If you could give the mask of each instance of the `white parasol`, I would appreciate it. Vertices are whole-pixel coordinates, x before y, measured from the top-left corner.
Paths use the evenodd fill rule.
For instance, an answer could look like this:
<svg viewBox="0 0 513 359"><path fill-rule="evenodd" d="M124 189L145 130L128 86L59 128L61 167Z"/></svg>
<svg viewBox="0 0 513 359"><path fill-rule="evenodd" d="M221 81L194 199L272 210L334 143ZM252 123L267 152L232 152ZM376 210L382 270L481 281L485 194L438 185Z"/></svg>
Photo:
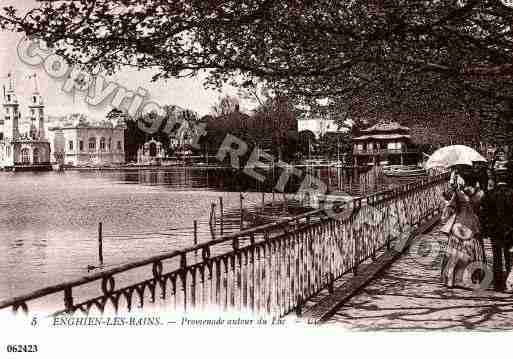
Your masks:
<svg viewBox="0 0 513 359"><path fill-rule="evenodd" d="M430 156L425 165L426 169L441 167L448 168L457 165L465 165L472 166L474 162L488 162L485 158L475 150L467 146L461 145L453 145L441 148L436 151Z"/></svg>

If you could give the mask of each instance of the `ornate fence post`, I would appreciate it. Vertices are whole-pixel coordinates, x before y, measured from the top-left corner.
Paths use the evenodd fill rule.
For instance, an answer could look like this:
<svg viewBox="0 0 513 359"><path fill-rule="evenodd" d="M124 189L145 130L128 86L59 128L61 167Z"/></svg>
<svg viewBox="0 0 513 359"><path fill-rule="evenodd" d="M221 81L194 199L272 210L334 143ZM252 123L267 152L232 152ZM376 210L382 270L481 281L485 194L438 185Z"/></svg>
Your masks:
<svg viewBox="0 0 513 359"><path fill-rule="evenodd" d="M327 274L328 280L328 290L329 294L333 294L334 292L334 283L335 279L333 273L329 273Z"/></svg>
<svg viewBox="0 0 513 359"><path fill-rule="evenodd" d="M229 308L234 309L236 305L237 298L237 294L240 290L241 279L240 274L241 261L240 258L240 242L238 237L233 239L232 244L233 254L231 260L232 283L231 283L229 304Z"/></svg>
<svg viewBox="0 0 513 359"><path fill-rule="evenodd" d="M100 265L103 265L103 229L102 222L99 222L98 227L98 249L99 259Z"/></svg>
<svg viewBox="0 0 513 359"><path fill-rule="evenodd" d="M359 243L361 239L360 232L360 228L358 228L358 232L355 236L355 229L351 227L354 248L353 259L353 275L356 276L358 272L359 260ZM357 223L359 227L361 221L358 219L354 220L356 215L361 215L360 211L361 207L361 199L359 198L354 201L354 211L351 217L352 219L351 223L354 228Z"/></svg>
<svg viewBox="0 0 513 359"><path fill-rule="evenodd" d="M303 316L302 315L303 299L301 295L298 295L297 300L296 311L295 311L297 316L299 317Z"/></svg>
<svg viewBox="0 0 513 359"><path fill-rule="evenodd" d="M73 311L73 304L74 306L72 292L72 287L66 287L64 291L64 305L66 313L67 313L71 314Z"/></svg>
<svg viewBox="0 0 513 359"><path fill-rule="evenodd" d="M182 284L183 300L183 308L184 312L187 312L187 281L187 258L186 253L182 253L180 259L180 275Z"/></svg>

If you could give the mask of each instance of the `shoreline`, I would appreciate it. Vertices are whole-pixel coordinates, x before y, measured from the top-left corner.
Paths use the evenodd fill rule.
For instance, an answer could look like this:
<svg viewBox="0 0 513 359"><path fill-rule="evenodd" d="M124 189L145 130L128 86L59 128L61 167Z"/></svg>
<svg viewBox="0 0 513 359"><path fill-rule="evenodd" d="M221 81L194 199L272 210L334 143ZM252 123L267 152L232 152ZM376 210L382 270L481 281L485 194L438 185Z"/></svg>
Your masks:
<svg viewBox="0 0 513 359"><path fill-rule="evenodd" d="M61 170L68 171L68 170L77 171L85 171L90 170L94 171L109 170L128 170L132 169L136 170L145 169L167 169L171 168L184 169L227 169L240 170L228 165L197 165L175 164L172 165L132 165L110 166L93 166L65 167ZM290 167L297 168L330 168L353 169L357 168L362 169L367 168L367 166L351 166L337 167L326 165L308 165L301 164L297 165L290 165ZM253 168L267 168L264 166L257 166ZM278 168L283 168L278 166L274 166Z"/></svg>

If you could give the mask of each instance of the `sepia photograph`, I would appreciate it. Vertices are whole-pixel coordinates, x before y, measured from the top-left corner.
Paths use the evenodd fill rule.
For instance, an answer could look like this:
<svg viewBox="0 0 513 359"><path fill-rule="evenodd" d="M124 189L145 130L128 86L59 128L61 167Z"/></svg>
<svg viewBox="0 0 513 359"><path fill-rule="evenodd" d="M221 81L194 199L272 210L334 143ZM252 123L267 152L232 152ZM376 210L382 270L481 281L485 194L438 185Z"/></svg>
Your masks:
<svg viewBox="0 0 513 359"><path fill-rule="evenodd" d="M227 338L241 346L248 333L255 331L277 341L289 356L316 356L311 341L316 332L326 346L351 344L355 335L358 352L347 349L343 355L378 356L390 336L423 341L426 353L410 342L411 353L426 354L430 345L425 344L443 333L444 341L457 355L476 354L472 345L447 342L454 335L483 340L491 333L502 344L513 329L513 0L0 0L0 357L69 358L63 347L77 349L77 358L96 358L97 352L150 355L134 347L142 337L174 338L173 347L212 347ZM207 340L192 333L213 329L223 330ZM97 336L96 346L84 347L83 338ZM376 337L373 355L363 349ZM484 356L492 344L479 346ZM431 347L447 355L441 344Z"/></svg>

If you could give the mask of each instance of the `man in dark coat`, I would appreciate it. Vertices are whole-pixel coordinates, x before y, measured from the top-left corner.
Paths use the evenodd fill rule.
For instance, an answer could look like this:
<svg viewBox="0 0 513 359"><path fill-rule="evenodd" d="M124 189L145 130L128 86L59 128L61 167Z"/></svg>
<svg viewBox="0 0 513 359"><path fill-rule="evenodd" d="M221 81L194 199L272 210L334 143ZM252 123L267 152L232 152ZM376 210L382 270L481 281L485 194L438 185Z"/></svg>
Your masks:
<svg viewBox="0 0 513 359"><path fill-rule="evenodd" d="M505 290L505 281L511 268L511 256L510 249L513 243L513 190L511 187L511 182L512 177L509 170L513 170L513 168L509 167L507 176L499 181L492 176L489 181L488 189L482 201L481 214L481 224L483 235L490 238L493 252L493 261L494 285L496 290L501 291ZM504 273L503 260L504 262L506 272Z"/></svg>

